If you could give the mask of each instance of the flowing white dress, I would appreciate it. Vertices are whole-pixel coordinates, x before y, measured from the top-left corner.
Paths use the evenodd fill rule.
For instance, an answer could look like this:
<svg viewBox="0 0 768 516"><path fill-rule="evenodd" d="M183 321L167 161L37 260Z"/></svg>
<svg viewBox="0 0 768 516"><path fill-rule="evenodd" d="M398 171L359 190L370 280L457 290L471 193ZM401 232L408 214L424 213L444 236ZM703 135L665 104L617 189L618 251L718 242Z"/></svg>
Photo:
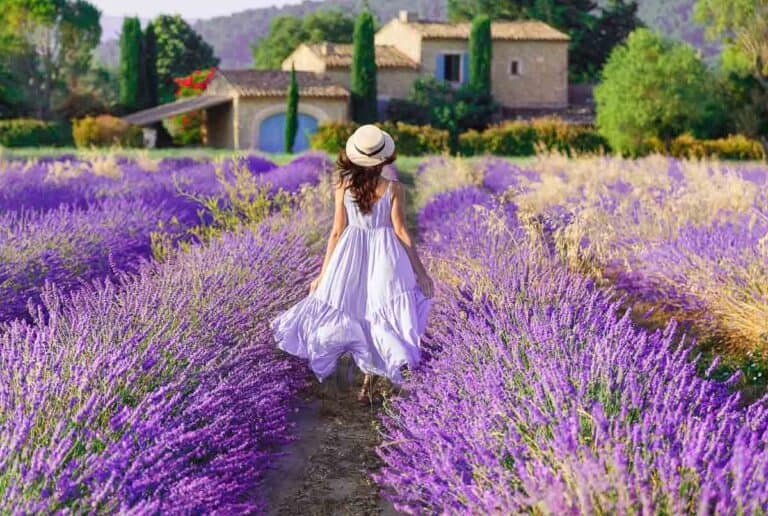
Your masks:
<svg viewBox="0 0 768 516"><path fill-rule="evenodd" d="M354 202L350 189L344 193L344 202L348 223L332 254L325 273L315 291L272 321L271 326L280 349L309 361L309 366L321 382L334 371L338 358L346 352L350 353L358 367L366 373L385 376L397 384L402 382L400 367L407 364L411 368L417 365L421 356L420 339L424 332L432 300L426 297L417 285L414 272L404 247L394 232L391 219L392 203L390 181L383 196L374 205L371 214L362 214Z"/></svg>

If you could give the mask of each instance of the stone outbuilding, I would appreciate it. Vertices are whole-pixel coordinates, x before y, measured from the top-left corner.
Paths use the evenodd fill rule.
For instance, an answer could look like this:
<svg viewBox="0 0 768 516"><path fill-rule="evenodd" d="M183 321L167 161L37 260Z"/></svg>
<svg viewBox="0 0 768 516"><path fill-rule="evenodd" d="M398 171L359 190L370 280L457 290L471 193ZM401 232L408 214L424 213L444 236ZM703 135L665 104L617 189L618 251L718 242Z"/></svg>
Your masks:
<svg viewBox="0 0 768 516"><path fill-rule="evenodd" d="M123 118L128 122L140 126L148 126L167 118L192 111L205 110L207 146L236 149L256 149L268 152L284 152L284 141L287 91L290 83L290 72L280 71L237 70L219 70L202 95L159 106L132 114ZM308 138L322 122L348 120L349 108L349 91L326 75L302 71L296 73L299 86L299 125L294 151L302 151L309 147Z"/></svg>

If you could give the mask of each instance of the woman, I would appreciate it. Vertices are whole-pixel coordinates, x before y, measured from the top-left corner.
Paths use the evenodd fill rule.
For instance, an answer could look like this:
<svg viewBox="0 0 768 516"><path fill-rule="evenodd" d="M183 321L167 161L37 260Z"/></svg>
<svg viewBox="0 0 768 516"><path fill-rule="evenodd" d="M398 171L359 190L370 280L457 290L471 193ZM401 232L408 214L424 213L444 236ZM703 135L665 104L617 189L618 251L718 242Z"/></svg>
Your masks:
<svg viewBox="0 0 768 516"><path fill-rule="evenodd" d="M381 174L383 168L395 161L395 145L390 135L373 125L363 125L351 136L338 158L339 178L335 193L335 216L320 275L311 283L309 296L273 320L271 325L280 349L309 360L309 365L320 381L332 373L340 356L349 351L357 366L367 374L357 400L364 404L370 398L371 375L386 376L395 383L401 383L403 366L413 368L420 360L420 338L424 331L433 293L433 283L417 254L405 225L404 190L399 182L387 180Z"/></svg>

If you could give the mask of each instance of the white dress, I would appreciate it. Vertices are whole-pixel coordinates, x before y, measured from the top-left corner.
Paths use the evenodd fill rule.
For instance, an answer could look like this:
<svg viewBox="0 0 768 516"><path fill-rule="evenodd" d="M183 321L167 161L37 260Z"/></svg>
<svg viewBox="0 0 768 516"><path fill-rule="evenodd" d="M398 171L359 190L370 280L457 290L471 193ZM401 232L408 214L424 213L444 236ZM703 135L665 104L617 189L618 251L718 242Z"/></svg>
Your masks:
<svg viewBox="0 0 768 516"><path fill-rule="evenodd" d="M308 359L309 365L320 381L332 373L340 356L348 351L360 369L367 373L387 377L397 384L402 381L400 369L402 365L417 366L421 356L420 339L424 332L432 300L426 297L416 284L415 275L405 249L394 232L391 216L392 206L390 182L383 196L374 205L371 214L362 214L354 202L350 189L343 194L348 224L340 237L317 289L307 297L274 319L271 324L279 348L299 357Z"/></svg>

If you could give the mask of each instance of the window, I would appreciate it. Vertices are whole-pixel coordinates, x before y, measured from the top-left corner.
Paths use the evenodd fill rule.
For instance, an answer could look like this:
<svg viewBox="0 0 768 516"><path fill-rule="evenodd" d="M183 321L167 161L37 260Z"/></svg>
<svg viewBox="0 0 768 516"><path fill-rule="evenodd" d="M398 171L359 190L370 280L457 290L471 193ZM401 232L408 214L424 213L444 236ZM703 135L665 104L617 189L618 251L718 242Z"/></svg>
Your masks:
<svg viewBox="0 0 768 516"><path fill-rule="evenodd" d="M509 68L509 72L511 76L519 76L520 74L520 62L517 60L511 60Z"/></svg>
<svg viewBox="0 0 768 516"><path fill-rule="evenodd" d="M451 82L461 82L461 54L446 54L443 56L444 62L444 80Z"/></svg>

